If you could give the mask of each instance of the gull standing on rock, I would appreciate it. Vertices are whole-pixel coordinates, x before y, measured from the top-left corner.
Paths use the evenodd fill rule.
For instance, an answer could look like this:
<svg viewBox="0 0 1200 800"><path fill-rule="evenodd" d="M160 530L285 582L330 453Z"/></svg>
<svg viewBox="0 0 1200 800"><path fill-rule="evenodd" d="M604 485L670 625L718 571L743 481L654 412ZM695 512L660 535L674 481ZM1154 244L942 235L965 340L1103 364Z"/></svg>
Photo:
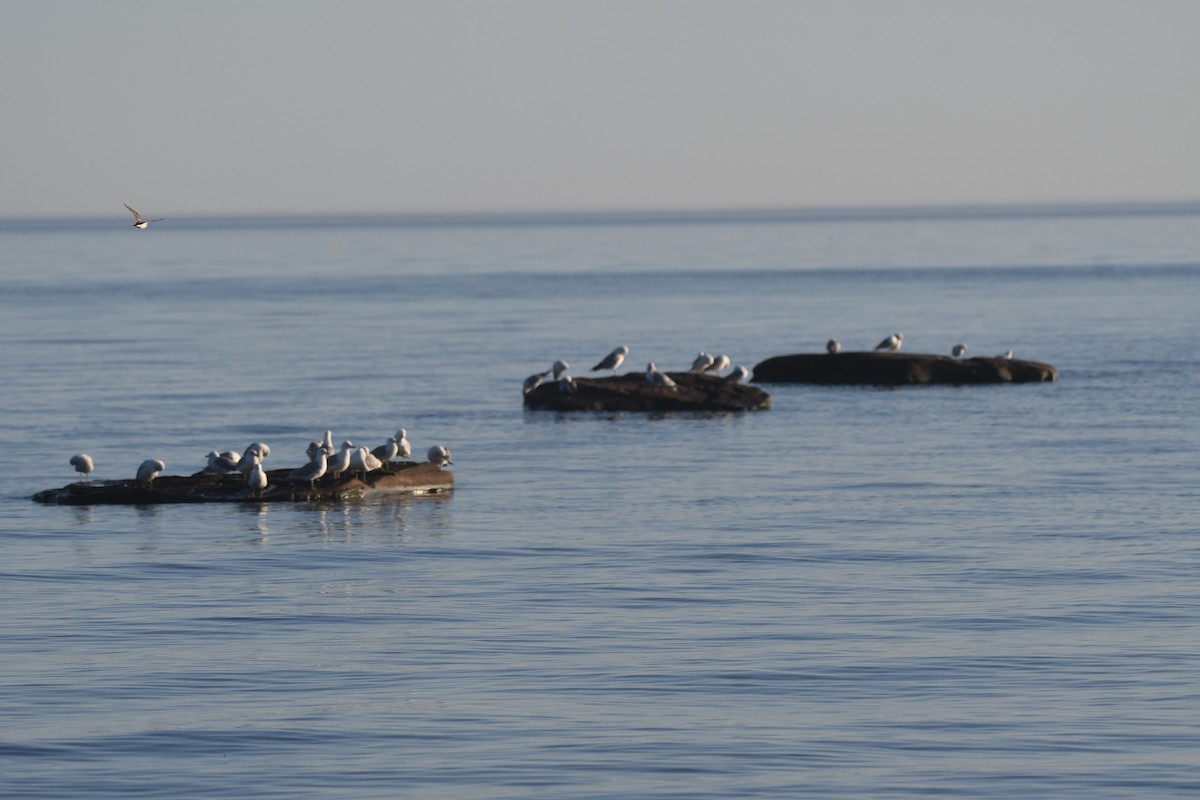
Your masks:
<svg viewBox="0 0 1200 800"><path fill-rule="evenodd" d="M230 472L237 471L238 466L236 454L228 453L219 454L215 451L210 451L207 455L207 465L202 472L209 474L224 474ZM229 459L232 454L234 459Z"/></svg>
<svg viewBox="0 0 1200 800"><path fill-rule="evenodd" d="M393 436L388 438L384 445L378 446L371 451L374 456L382 462L388 462L394 459L397 455L399 450L397 437Z"/></svg>
<svg viewBox="0 0 1200 800"><path fill-rule="evenodd" d="M313 461L289 473L288 478L295 481L308 481L311 489L315 488L315 482L326 474L328 466L328 458L325 452L318 443Z"/></svg>
<svg viewBox="0 0 1200 800"><path fill-rule="evenodd" d="M1003 354L998 356L995 358L1006 360L1010 360L1013 358L1014 354L1013 350L1008 350Z"/></svg>
<svg viewBox="0 0 1200 800"><path fill-rule="evenodd" d="M364 482L368 472L376 470L382 467L382 462L375 456L364 446L360 446L351 453L350 463L351 469L357 472L361 472Z"/></svg>
<svg viewBox="0 0 1200 800"><path fill-rule="evenodd" d="M452 464L450 449L442 445L434 445L428 450L427 457L428 461L439 467L443 467Z"/></svg>
<svg viewBox="0 0 1200 800"><path fill-rule="evenodd" d="M163 461L154 459L146 459L139 467L136 474L136 480L140 484L152 485L153 481L158 477L165 468L165 464Z"/></svg>
<svg viewBox="0 0 1200 800"><path fill-rule="evenodd" d="M257 456L260 463L264 459L270 454L270 448L265 444L260 442L256 442L249 445L245 450L238 465L238 470L247 475L252 471L254 464L251 456Z"/></svg>
<svg viewBox="0 0 1200 800"><path fill-rule="evenodd" d="M252 453L256 453L263 459L269 456L271 451L269 446L267 444L260 442L253 442L246 448L242 456L243 459Z"/></svg>
<svg viewBox="0 0 1200 800"><path fill-rule="evenodd" d="M144 220L139 213L127 204L123 204L135 217L134 227L145 230L151 222L162 221L163 218L159 218L150 220Z"/></svg>
<svg viewBox="0 0 1200 800"><path fill-rule="evenodd" d="M322 446L327 456L332 456L336 452L334 447L332 433L330 430L325 430Z"/></svg>
<svg viewBox="0 0 1200 800"><path fill-rule="evenodd" d="M715 360L714 356L702 351L697 356L692 363L689 372L694 373L703 373L711 367Z"/></svg>
<svg viewBox="0 0 1200 800"><path fill-rule="evenodd" d="M653 361L649 362L645 374L645 378L650 384L674 389L677 385L675 381L666 374L658 370Z"/></svg>
<svg viewBox="0 0 1200 800"><path fill-rule="evenodd" d="M261 462L261 457L257 452L253 452L248 459L252 462L252 466L248 474L248 485L253 495L259 497L268 484L268 479Z"/></svg>
<svg viewBox="0 0 1200 800"><path fill-rule="evenodd" d="M895 352L900 350L903 342L903 334L898 332L884 339L873 349L876 351Z"/></svg>
<svg viewBox="0 0 1200 800"><path fill-rule="evenodd" d="M601 361L590 370L593 371L610 370L615 377L617 368L621 365L629 351L627 346L622 345L618 347L611 352Z"/></svg>
<svg viewBox="0 0 1200 800"><path fill-rule="evenodd" d="M73 455L69 460L69 464L74 467L75 471L80 474L86 479L94 469L94 463L92 458L88 455L84 453Z"/></svg>
<svg viewBox="0 0 1200 800"><path fill-rule="evenodd" d="M341 448L333 457L327 461L327 471L337 480L346 471L350 468L352 455L356 447L351 441L347 440L342 443Z"/></svg>
<svg viewBox="0 0 1200 800"><path fill-rule="evenodd" d="M952 349L952 356L957 359L961 359L967 351L969 347L965 344L961 343L955 345Z"/></svg>
<svg viewBox="0 0 1200 800"><path fill-rule="evenodd" d="M826 350L828 354L836 354L840 352L841 348L841 344L839 340L835 339L830 339L826 345Z"/></svg>
<svg viewBox="0 0 1200 800"><path fill-rule="evenodd" d="M523 394L527 395L539 386L550 373L551 369L543 372L533 374L526 378L523 384Z"/></svg>
<svg viewBox="0 0 1200 800"><path fill-rule="evenodd" d="M398 450L397 457L407 462L411 454L411 444L407 439L406 430L402 428L397 431L395 436Z"/></svg>
<svg viewBox="0 0 1200 800"><path fill-rule="evenodd" d="M729 366L731 362L730 358L725 354L721 354L713 358L713 363L703 372L712 372L717 375Z"/></svg>
<svg viewBox="0 0 1200 800"><path fill-rule="evenodd" d="M739 383L749 379L751 374L749 369L743 365L738 365L731 371L729 375L725 376L724 380Z"/></svg>

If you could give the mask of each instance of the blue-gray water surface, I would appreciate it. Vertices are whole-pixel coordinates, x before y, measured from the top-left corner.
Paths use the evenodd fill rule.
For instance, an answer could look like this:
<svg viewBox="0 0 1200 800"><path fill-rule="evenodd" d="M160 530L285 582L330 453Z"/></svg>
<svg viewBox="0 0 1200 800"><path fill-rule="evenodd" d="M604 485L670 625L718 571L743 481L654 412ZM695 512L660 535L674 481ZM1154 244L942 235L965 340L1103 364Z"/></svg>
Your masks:
<svg viewBox="0 0 1200 800"><path fill-rule="evenodd" d="M901 214L781 214L333 220L168 220L137 232L121 208L108 220L0 223L0 474L0 796L18 798L832 798L1193 797L1200 793L1200 363L1200 208ZM770 411L717 415L563 414L522 411L520 381L563 357L579 376L619 343L632 348L626 369L684 369L701 349L751 367L768 356L819 350L831 336L864 350L896 330L912 352L1003 353L1056 365L1056 384L888 390L770 385ZM271 467L298 465L321 432L373 446L404 426L418 454L441 442L454 452L455 492L442 496L312 505L61 507L32 503L32 493L76 480L67 458L84 450L96 459L95 479L130 477L144 458L163 458L171 475L202 469L206 452L268 441Z"/></svg>

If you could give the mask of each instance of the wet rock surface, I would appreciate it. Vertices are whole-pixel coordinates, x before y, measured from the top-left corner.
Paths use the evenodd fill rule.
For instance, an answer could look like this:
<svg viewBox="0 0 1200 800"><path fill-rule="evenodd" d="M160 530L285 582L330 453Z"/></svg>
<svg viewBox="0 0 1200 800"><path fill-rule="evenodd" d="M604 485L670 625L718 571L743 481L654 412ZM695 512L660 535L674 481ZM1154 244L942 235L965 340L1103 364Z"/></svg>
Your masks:
<svg viewBox="0 0 1200 800"><path fill-rule="evenodd" d="M572 390L564 390L559 383L552 381L542 384L525 395L524 406L530 410L583 411L738 411L766 409L770 407L770 395L758 387L744 385L713 375L676 372L666 373L677 385L673 387L655 385L647 381L642 372L601 378L574 378Z"/></svg>
<svg viewBox="0 0 1200 800"><path fill-rule="evenodd" d="M311 485L308 481L288 479L291 468L267 471L268 487L259 495L248 488L246 478L239 473L218 475L199 473L188 476L161 476L148 485L129 480L79 482L36 493L31 499L41 503L75 505L126 505L227 502L254 503L281 502L303 502L357 498L372 494L426 494L450 491L453 487L453 474L427 462L388 462L381 468L363 476L346 473L336 480L328 474Z"/></svg>
<svg viewBox="0 0 1200 800"><path fill-rule="evenodd" d="M795 354L768 358L754 367L753 380L757 383L801 383L835 385L954 385L1047 382L1057 380L1058 369L1046 363L998 357L978 357L959 359L939 355L886 352L844 352L835 354Z"/></svg>

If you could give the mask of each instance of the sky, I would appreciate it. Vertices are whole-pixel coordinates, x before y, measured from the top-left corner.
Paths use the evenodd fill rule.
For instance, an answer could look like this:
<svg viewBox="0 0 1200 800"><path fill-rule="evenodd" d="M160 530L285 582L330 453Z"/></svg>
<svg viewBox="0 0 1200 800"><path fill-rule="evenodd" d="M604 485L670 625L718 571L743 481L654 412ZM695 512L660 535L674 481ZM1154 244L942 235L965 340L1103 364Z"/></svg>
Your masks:
<svg viewBox="0 0 1200 800"><path fill-rule="evenodd" d="M0 0L0 217L126 215L122 201L150 216L258 213L402 213L680 210L1192 201L1200 199L1200 6L1195 0L540 0L406 2L262 0L135 3L93 0Z"/></svg>

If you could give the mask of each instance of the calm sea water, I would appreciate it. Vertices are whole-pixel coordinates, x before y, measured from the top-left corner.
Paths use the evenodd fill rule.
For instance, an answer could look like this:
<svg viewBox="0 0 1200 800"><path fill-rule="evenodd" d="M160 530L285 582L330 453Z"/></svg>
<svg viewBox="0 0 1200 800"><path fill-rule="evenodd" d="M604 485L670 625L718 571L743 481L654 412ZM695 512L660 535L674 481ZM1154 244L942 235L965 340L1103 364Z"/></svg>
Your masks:
<svg viewBox="0 0 1200 800"><path fill-rule="evenodd" d="M1200 373L1200 208L905 214L805 214L316 220L169 220L139 233L120 208L111 221L0 224L0 435L0 796L18 798L384 798L1195 797L1200 790ZM1056 364L1062 379L1053 385L888 390L771 386L772 410L728 416L524 413L521 379L563 357L578 376L619 343L632 348L627 367L681 369L702 349L750 366L771 355L818 350L831 335L859 350L898 330L910 351L947 353L953 344ZM403 425L418 452L443 442L455 453L453 495L318 506L45 508L28 496L75 479L67 458L89 451L99 478L130 477L143 458L163 458L171 475L201 469L205 453L267 440L275 467L301 463L305 446L325 430L373 446Z"/></svg>

